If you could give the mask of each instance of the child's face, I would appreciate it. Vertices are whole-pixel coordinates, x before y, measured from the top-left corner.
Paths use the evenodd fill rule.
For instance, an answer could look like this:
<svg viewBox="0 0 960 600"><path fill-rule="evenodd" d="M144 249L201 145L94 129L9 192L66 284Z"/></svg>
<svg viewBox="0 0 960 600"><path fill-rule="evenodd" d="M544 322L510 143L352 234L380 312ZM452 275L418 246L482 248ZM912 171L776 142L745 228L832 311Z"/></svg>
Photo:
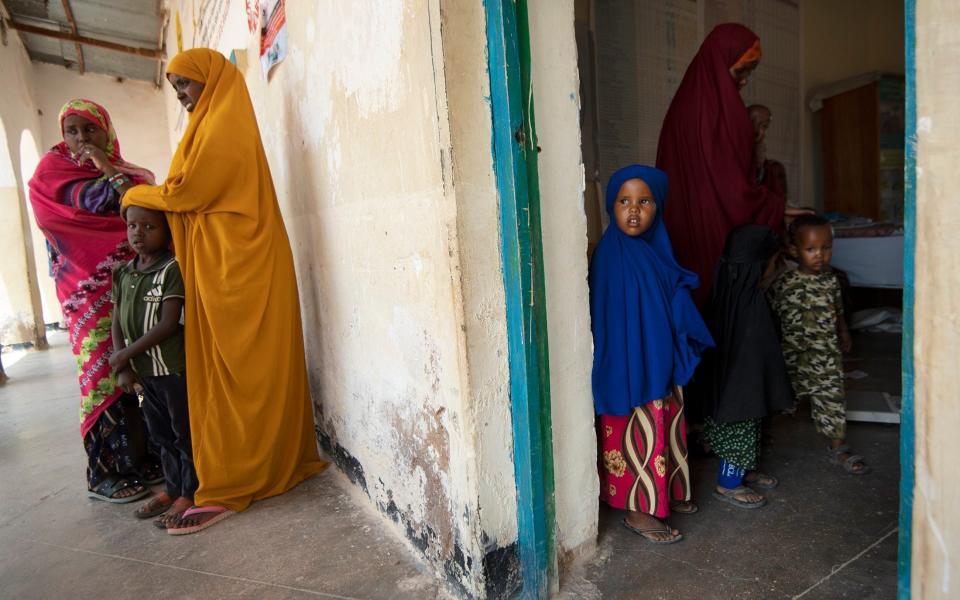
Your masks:
<svg viewBox="0 0 960 600"><path fill-rule="evenodd" d="M630 179L622 184L614 202L614 214L617 225L627 236L636 237L646 232L654 222L657 210L655 198L647 185L641 179Z"/></svg>
<svg viewBox="0 0 960 600"><path fill-rule="evenodd" d="M833 238L832 231L829 225L803 227L797 232L795 241L791 246L791 252L797 260L801 271L810 274L821 273L830 263L832 256L832 246Z"/></svg>
<svg viewBox="0 0 960 600"><path fill-rule="evenodd" d="M126 213L128 242L137 254L141 256L154 255L169 248L170 242L170 236L164 213L157 211L151 210L136 206L130 206Z"/></svg>

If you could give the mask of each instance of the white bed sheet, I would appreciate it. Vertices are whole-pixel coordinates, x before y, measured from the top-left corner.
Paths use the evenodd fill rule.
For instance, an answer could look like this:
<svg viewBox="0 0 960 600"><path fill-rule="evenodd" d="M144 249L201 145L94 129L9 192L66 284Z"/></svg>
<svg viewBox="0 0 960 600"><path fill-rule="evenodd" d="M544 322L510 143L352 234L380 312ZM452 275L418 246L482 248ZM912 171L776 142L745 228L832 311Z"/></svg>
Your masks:
<svg viewBox="0 0 960 600"><path fill-rule="evenodd" d="M832 263L834 267L847 273L851 286L881 288L903 288L903 235L893 235L881 237L839 238L834 239Z"/></svg>

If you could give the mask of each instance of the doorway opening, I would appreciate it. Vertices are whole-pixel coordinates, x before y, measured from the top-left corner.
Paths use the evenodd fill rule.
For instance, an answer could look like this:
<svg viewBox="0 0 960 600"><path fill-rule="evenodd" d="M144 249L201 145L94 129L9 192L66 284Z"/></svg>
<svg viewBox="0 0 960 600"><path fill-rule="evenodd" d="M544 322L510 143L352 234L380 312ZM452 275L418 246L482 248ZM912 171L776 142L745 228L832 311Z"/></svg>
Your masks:
<svg viewBox="0 0 960 600"><path fill-rule="evenodd" d="M704 578L715 594L734 596L746 582L766 581L785 593L802 594L810 585L858 596L891 595L897 584L897 545L900 467L901 355L903 321L905 72L904 1L832 3L785 0L576 0L576 30L580 76L582 153L586 177L584 204L591 253L608 225L604 202L606 180L620 167L635 163L655 165L661 124L679 84L705 36L719 23L740 22L759 35L764 58L741 94L745 105L765 105L773 115L766 137L766 155L784 166L788 205L812 208L830 220L835 233L833 264L843 285L845 314L853 331L854 345L844 362L848 441L873 469L868 476L853 476L827 461L826 443L815 433L808 405L793 416L774 416L765 429L761 468L779 477L782 485L766 494L769 504L759 511L743 511L712 500L719 459L699 450L695 433L690 434L691 478L699 514L671 516L671 524L684 532L685 542L674 547L685 563L677 569L709 570L720 576ZM600 544L619 548L606 572L622 571L620 583L643 577L645 590L678 590L677 575L636 560L648 545L620 525L624 513L600 506ZM831 568L861 554L873 560L855 562L819 583ZM598 585L616 590L617 576Z"/></svg>

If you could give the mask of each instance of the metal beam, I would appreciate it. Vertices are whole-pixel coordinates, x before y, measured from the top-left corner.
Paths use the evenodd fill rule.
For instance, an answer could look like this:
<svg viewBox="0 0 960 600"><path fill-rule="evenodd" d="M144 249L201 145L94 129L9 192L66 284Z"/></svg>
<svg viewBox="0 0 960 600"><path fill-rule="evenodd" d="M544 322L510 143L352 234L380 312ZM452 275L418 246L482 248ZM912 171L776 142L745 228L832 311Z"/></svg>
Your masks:
<svg viewBox="0 0 960 600"><path fill-rule="evenodd" d="M53 38L90 46L138 56L149 59L160 60L165 58L163 51L158 49L135 47L63 32L43 28L7 20L6 23L9 28L25 33Z"/></svg>
<svg viewBox="0 0 960 600"><path fill-rule="evenodd" d="M74 17L70 3L70 0L62 0L62 4L69 24L71 28L71 31L74 36L78 36L78 30L75 18ZM85 64L81 43L74 43L77 55L79 72L82 76L85 72Z"/></svg>

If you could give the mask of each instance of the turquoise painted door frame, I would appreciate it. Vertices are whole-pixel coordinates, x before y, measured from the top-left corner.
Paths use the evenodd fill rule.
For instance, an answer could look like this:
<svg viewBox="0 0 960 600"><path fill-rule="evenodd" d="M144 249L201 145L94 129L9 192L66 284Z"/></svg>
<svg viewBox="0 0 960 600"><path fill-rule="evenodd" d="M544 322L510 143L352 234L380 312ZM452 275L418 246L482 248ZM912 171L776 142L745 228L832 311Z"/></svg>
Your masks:
<svg viewBox="0 0 960 600"><path fill-rule="evenodd" d="M904 228L904 275L902 341L902 391L900 437L900 459L901 467L898 562L898 599L905 600L910 598L911 577L913 498L915 479L915 459L914 358L913 354L914 330L916 221L916 73L915 0L905 0L905 131Z"/></svg>
<svg viewBox="0 0 960 600"><path fill-rule="evenodd" d="M530 76L530 49L526 0L485 0L493 136L492 143L500 211L501 260L506 301L514 462L518 507L518 548L522 579L521 598L548 598L552 578L556 574L554 492L547 333L541 238L536 134Z"/></svg>

